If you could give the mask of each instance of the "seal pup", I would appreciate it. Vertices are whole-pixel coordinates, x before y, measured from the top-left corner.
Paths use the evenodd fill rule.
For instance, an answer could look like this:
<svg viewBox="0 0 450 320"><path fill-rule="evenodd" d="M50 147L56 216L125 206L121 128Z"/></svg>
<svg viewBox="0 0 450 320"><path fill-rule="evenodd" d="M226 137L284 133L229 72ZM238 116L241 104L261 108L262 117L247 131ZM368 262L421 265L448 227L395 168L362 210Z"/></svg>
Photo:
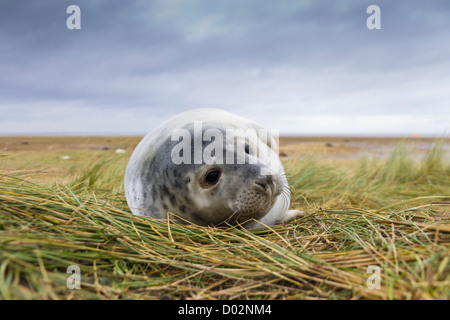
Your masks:
<svg viewBox="0 0 450 320"><path fill-rule="evenodd" d="M124 187L127 202L133 214L160 219L174 218L178 222L188 222L204 226L236 225L240 224L249 229L283 223L303 214L302 210L290 210L290 191L283 167L278 156L278 143L269 131L252 121L220 109L193 109L174 116L157 127L143 138L132 154L126 169Z"/></svg>

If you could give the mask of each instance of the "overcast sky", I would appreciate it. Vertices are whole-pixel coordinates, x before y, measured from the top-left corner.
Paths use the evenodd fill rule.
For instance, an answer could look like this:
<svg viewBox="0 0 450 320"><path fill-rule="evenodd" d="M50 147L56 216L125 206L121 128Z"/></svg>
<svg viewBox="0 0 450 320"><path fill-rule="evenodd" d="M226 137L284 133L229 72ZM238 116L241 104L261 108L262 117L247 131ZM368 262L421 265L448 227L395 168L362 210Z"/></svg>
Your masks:
<svg viewBox="0 0 450 320"><path fill-rule="evenodd" d="M201 107L221 108L252 119L271 129L279 129L281 134L328 134L401 135L420 134L441 136L450 132L450 1L422 1L250 0L70 0L1 0L0 5L0 134L145 134L160 122L181 111ZM81 30L68 30L66 8L73 3L81 8ZM381 30L369 30L366 25L368 5L377 4L381 10Z"/></svg>

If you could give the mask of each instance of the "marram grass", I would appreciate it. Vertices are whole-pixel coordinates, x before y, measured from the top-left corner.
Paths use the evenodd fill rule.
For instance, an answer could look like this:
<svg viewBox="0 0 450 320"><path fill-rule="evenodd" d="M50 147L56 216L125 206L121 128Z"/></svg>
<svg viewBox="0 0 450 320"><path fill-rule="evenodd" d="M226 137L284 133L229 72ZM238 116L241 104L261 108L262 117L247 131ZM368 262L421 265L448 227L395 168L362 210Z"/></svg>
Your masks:
<svg viewBox="0 0 450 320"><path fill-rule="evenodd" d="M122 182L127 156L110 153L71 169L71 181L63 184L37 184L24 180L31 172L21 171L12 175L0 175L0 298L5 299L450 299L450 293L450 170L448 159L438 146L433 147L422 161L410 159L404 146L399 146L387 160L365 159L355 160L351 163L342 163L310 157L283 160L292 190L293 207L306 211L306 216L285 224L262 230L245 230L239 227L215 228L165 223L131 215L123 195ZM81 270L81 290L67 288L67 267L77 265ZM369 266L379 267L381 278L380 289L369 289L367 282L372 273L366 273Z"/></svg>

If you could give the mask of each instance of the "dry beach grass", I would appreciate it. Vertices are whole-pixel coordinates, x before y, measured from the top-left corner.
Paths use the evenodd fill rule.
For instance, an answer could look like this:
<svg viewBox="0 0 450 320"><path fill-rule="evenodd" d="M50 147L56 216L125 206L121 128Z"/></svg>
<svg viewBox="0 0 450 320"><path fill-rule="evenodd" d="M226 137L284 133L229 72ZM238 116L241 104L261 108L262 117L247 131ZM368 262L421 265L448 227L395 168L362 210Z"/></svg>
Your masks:
<svg viewBox="0 0 450 320"><path fill-rule="evenodd" d="M289 223L262 230L244 230L238 227L219 229L159 222L131 215L124 199L122 182L126 163L139 138L16 138L0 138L0 298L5 299L450 299L450 164L447 150L449 141L445 139L433 141L421 140L326 138L285 138L280 141L284 164L292 190L292 207L302 209L308 214ZM66 285L68 266L76 264L81 268L81 290L69 290ZM378 266L381 271L381 289L367 288L367 266ZM363 144L384 146L379 153L368 153ZM126 149L127 153L114 153L117 148ZM428 143L426 148L416 146Z"/></svg>

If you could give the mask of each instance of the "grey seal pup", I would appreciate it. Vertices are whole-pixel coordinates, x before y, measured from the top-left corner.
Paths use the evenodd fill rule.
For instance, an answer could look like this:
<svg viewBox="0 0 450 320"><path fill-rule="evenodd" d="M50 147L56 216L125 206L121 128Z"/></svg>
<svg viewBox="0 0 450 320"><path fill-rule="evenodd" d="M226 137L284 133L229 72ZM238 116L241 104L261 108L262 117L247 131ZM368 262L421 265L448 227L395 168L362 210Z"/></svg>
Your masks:
<svg viewBox="0 0 450 320"><path fill-rule="evenodd" d="M220 109L193 109L174 116L157 127L143 138L134 151L126 168L124 187L127 202L133 214L160 219L173 219L182 223L192 223L204 226L241 225L248 229L269 226L288 221L304 213L297 210L289 210L290 202L290 191L283 167L279 159L277 141L269 131L252 121Z"/></svg>

